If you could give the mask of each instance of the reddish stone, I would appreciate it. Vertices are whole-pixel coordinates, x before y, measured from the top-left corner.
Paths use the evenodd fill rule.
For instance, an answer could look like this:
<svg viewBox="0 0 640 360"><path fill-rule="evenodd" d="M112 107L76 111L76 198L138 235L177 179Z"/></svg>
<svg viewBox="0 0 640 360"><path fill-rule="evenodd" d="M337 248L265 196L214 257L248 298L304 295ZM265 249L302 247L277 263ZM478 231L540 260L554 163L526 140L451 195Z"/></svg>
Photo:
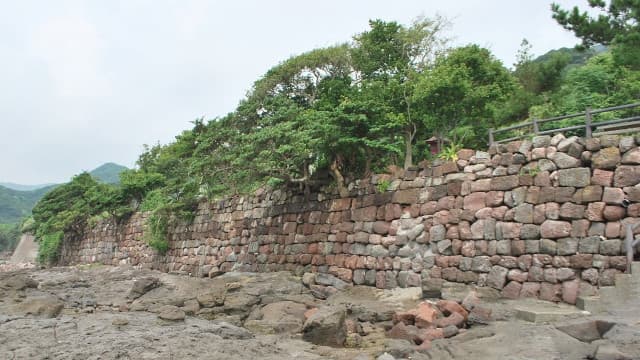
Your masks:
<svg viewBox="0 0 640 360"><path fill-rule="evenodd" d="M528 278L528 272L524 272L518 269L510 269L507 275L507 279L511 281L524 282L526 282Z"/></svg>
<svg viewBox="0 0 640 360"><path fill-rule="evenodd" d="M632 217L640 217L640 203L635 203L630 205L629 205L627 209L627 216Z"/></svg>
<svg viewBox="0 0 640 360"><path fill-rule="evenodd" d="M423 342L430 342L431 340L444 338L444 333L442 328L426 328L418 332L418 336Z"/></svg>
<svg viewBox="0 0 640 360"><path fill-rule="evenodd" d="M351 199L347 198L343 198L341 199L337 199L333 200L330 207L330 211L338 211L347 210L351 208Z"/></svg>
<svg viewBox="0 0 640 360"><path fill-rule="evenodd" d="M487 194L483 192L475 192L468 195L464 198L464 207L462 208L476 211L485 207L485 199Z"/></svg>
<svg viewBox="0 0 640 360"><path fill-rule="evenodd" d="M547 219L555 220L559 219L559 213L560 205L554 202L550 202L545 204L545 215Z"/></svg>
<svg viewBox="0 0 640 360"><path fill-rule="evenodd" d="M519 237L522 224L513 222L498 222L496 225L497 231L500 231L503 239L514 239Z"/></svg>
<svg viewBox="0 0 640 360"><path fill-rule="evenodd" d="M402 209L400 205L398 204L394 204L390 203L384 206L385 211L384 209L385 216L384 220L387 221L391 221L395 219L399 219L401 217L402 213Z"/></svg>
<svg viewBox="0 0 640 360"><path fill-rule="evenodd" d="M514 281L511 281L503 288L501 294L504 298L513 299L517 299L519 296L522 286L523 285L518 282Z"/></svg>
<svg viewBox="0 0 640 360"><path fill-rule="evenodd" d="M538 282L526 282L522 284L521 290L519 296L520 297L524 298L528 297L537 298L539 294L540 290L540 283Z"/></svg>
<svg viewBox="0 0 640 360"><path fill-rule="evenodd" d="M621 226L620 222L607 222L605 226L605 236L606 238L613 239L621 237Z"/></svg>
<svg viewBox="0 0 640 360"><path fill-rule="evenodd" d="M613 179L614 172L600 169L594 169L593 174L591 179L591 183L595 185L607 186L611 186Z"/></svg>
<svg viewBox="0 0 640 360"><path fill-rule="evenodd" d="M457 312L452 312L449 316L442 318L436 320L435 323L437 326L443 328L452 325L454 325L458 327L462 327L464 325L465 321L465 320L464 316Z"/></svg>
<svg viewBox="0 0 640 360"><path fill-rule="evenodd" d="M398 322L386 333L387 337L395 339L402 339L407 340L413 343L419 338L418 336L419 330L414 326L410 325L406 325L402 322Z"/></svg>
<svg viewBox="0 0 640 360"><path fill-rule="evenodd" d="M304 315L305 319L308 319L314 315L318 310L318 308L312 308L304 312Z"/></svg>
<svg viewBox="0 0 640 360"><path fill-rule="evenodd" d="M407 325L413 325L415 322L415 318L418 313L418 309L410 309L412 310L395 312L392 316L392 320L394 324L397 324L398 322L402 322Z"/></svg>
<svg viewBox="0 0 640 360"><path fill-rule="evenodd" d="M620 220L625 217L626 212L624 207L607 205L604 209L603 214L604 219L608 221L616 221Z"/></svg>
<svg viewBox="0 0 640 360"><path fill-rule="evenodd" d="M616 187L634 186L640 182L640 166L622 165L615 168L613 186Z"/></svg>
<svg viewBox="0 0 640 360"><path fill-rule="evenodd" d="M583 219L579 219L581 220L576 220L572 221L572 225L571 236L574 237L586 237L588 233L588 231L590 224L589 220Z"/></svg>
<svg viewBox="0 0 640 360"><path fill-rule="evenodd" d="M571 281L566 281L562 283L562 300L567 303L571 304L575 304L577 299L580 281L576 279Z"/></svg>
<svg viewBox="0 0 640 360"><path fill-rule="evenodd" d="M624 191L620 188L617 188L605 187L602 199L602 201L608 204L614 204L616 205L621 204L625 197Z"/></svg>
<svg viewBox="0 0 640 360"><path fill-rule="evenodd" d="M540 288L540 292L539 299L547 301L557 302L561 301L562 285L560 284L541 283Z"/></svg>
<svg viewBox="0 0 640 360"><path fill-rule="evenodd" d="M392 198L392 203L405 204L411 204L416 203L419 198L420 193L421 189L409 189L407 190L402 190L394 192ZM457 166L454 164L455 167L457 172Z"/></svg>
<svg viewBox="0 0 640 360"><path fill-rule="evenodd" d="M593 221L604 221L603 214L606 204L603 202L595 202L593 203L588 204L587 209L585 213L585 216L588 220Z"/></svg>
<svg viewBox="0 0 640 360"><path fill-rule="evenodd" d="M546 238L551 239L567 237L570 235L572 227L570 223L565 221L545 220L547 221L543 222L540 228L542 238Z"/></svg>
<svg viewBox="0 0 640 360"><path fill-rule="evenodd" d="M571 203L564 203L560 208L560 217L566 219L580 219L584 216L585 206L583 205L579 205Z"/></svg>
<svg viewBox="0 0 640 360"><path fill-rule="evenodd" d="M419 328L426 328L432 326L437 317L438 313L436 309L429 303L425 302L421 302L418 307L415 311L416 312L415 317L415 325Z"/></svg>
<svg viewBox="0 0 640 360"><path fill-rule="evenodd" d="M448 315L456 312L463 316L464 320L466 321L468 317L468 312L459 304L455 301L451 300L439 300L437 303L438 308L442 311L444 315Z"/></svg>
<svg viewBox="0 0 640 360"><path fill-rule="evenodd" d="M592 262L593 256L592 254L576 254L578 255L573 255L570 257L571 265L573 268L584 269L589 268L592 266Z"/></svg>
<svg viewBox="0 0 640 360"><path fill-rule="evenodd" d="M501 190L501 191L514 189L519 186L519 177L516 175L512 175L510 176L506 176L496 177L492 179L491 184L491 190Z"/></svg>
<svg viewBox="0 0 640 360"><path fill-rule="evenodd" d="M620 270L626 270L627 260L625 256L612 256L610 257L609 258L609 264L611 268L614 268Z"/></svg>
<svg viewBox="0 0 640 360"><path fill-rule="evenodd" d="M475 306L471 311L469 315L468 321L472 323L487 324L493 319L491 317L492 313L492 309L482 306Z"/></svg>
<svg viewBox="0 0 640 360"><path fill-rule="evenodd" d="M492 217L498 220L504 220L506 213L508 209L506 206L499 206L501 207L494 208L492 212Z"/></svg>

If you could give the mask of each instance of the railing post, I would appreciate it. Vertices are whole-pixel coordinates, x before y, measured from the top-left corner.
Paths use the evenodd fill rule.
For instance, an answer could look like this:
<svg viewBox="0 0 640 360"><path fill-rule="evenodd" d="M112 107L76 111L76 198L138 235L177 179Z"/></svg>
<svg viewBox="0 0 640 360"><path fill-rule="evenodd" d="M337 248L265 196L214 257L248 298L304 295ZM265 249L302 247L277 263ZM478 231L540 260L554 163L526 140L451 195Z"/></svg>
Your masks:
<svg viewBox="0 0 640 360"><path fill-rule="evenodd" d="M494 142L494 130L495 129L491 128L489 130L489 145L492 145Z"/></svg>
<svg viewBox="0 0 640 360"><path fill-rule="evenodd" d="M592 119L591 108L587 106L585 114L585 128L586 132L585 134L586 138L591 138L592 136L592 127L591 129Z"/></svg>
<svg viewBox="0 0 640 360"><path fill-rule="evenodd" d="M537 134L539 133L539 128L538 123L536 118L534 118L532 119L533 129L534 133Z"/></svg>

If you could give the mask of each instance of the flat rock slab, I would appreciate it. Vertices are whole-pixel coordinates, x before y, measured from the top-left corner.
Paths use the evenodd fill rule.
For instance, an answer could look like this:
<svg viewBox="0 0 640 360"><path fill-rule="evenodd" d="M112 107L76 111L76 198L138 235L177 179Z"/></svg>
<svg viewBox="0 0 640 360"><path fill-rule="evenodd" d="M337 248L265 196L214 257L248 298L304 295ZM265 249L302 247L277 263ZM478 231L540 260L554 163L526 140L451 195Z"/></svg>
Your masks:
<svg viewBox="0 0 640 360"><path fill-rule="evenodd" d="M550 303L549 302L532 300L530 301L524 301L520 300L518 304L514 307L516 311L516 318L526 321L536 323L549 323L570 318L575 318L585 316L587 313L571 305Z"/></svg>
<svg viewBox="0 0 640 360"><path fill-rule="evenodd" d="M583 342L590 342L601 339L616 323L599 320L587 320L559 326L556 326L557 329Z"/></svg>

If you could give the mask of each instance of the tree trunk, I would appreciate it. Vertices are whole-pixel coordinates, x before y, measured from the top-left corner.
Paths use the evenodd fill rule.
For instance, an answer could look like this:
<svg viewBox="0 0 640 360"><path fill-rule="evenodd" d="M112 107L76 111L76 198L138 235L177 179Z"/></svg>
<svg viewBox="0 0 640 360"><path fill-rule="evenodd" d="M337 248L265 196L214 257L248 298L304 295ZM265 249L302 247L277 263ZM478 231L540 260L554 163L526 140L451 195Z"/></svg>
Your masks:
<svg viewBox="0 0 640 360"><path fill-rule="evenodd" d="M410 168L413 164L412 161L413 154L412 149L412 143L416 133L415 126L414 124L413 131L411 129L407 129L405 136L405 154L404 169L406 170Z"/></svg>
<svg viewBox="0 0 640 360"><path fill-rule="evenodd" d="M340 171L339 172L338 160L334 159L330 166L330 171L336 182L340 196L341 198L345 198L349 196L348 190L344 182L344 178Z"/></svg>

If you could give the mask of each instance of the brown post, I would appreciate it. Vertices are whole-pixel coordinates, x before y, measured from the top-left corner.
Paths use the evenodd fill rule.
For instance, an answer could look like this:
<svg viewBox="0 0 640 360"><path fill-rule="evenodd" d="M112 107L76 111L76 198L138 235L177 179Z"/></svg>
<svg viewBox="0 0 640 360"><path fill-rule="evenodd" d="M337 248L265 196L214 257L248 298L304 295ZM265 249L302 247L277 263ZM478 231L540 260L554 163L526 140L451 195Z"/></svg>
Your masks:
<svg viewBox="0 0 640 360"><path fill-rule="evenodd" d="M585 114L585 128L586 132L585 134L586 138L591 138L592 136L592 127L591 129L592 119L591 108L587 106Z"/></svg>
<svg viewBox="0 0 640 360"><path fill-rule="evenodd" d="M533 129L534 133L537 134L539 133L539 128L538 123L536 118L534 118L532 119Z"/></svg>
<svg viewBox="0 0 640 360"><path fill-rule="evenodd" d="M489 145L493 144L494 142L494 136L493 132L494 130L495 129L491 128L489 130Z"/></svg>

